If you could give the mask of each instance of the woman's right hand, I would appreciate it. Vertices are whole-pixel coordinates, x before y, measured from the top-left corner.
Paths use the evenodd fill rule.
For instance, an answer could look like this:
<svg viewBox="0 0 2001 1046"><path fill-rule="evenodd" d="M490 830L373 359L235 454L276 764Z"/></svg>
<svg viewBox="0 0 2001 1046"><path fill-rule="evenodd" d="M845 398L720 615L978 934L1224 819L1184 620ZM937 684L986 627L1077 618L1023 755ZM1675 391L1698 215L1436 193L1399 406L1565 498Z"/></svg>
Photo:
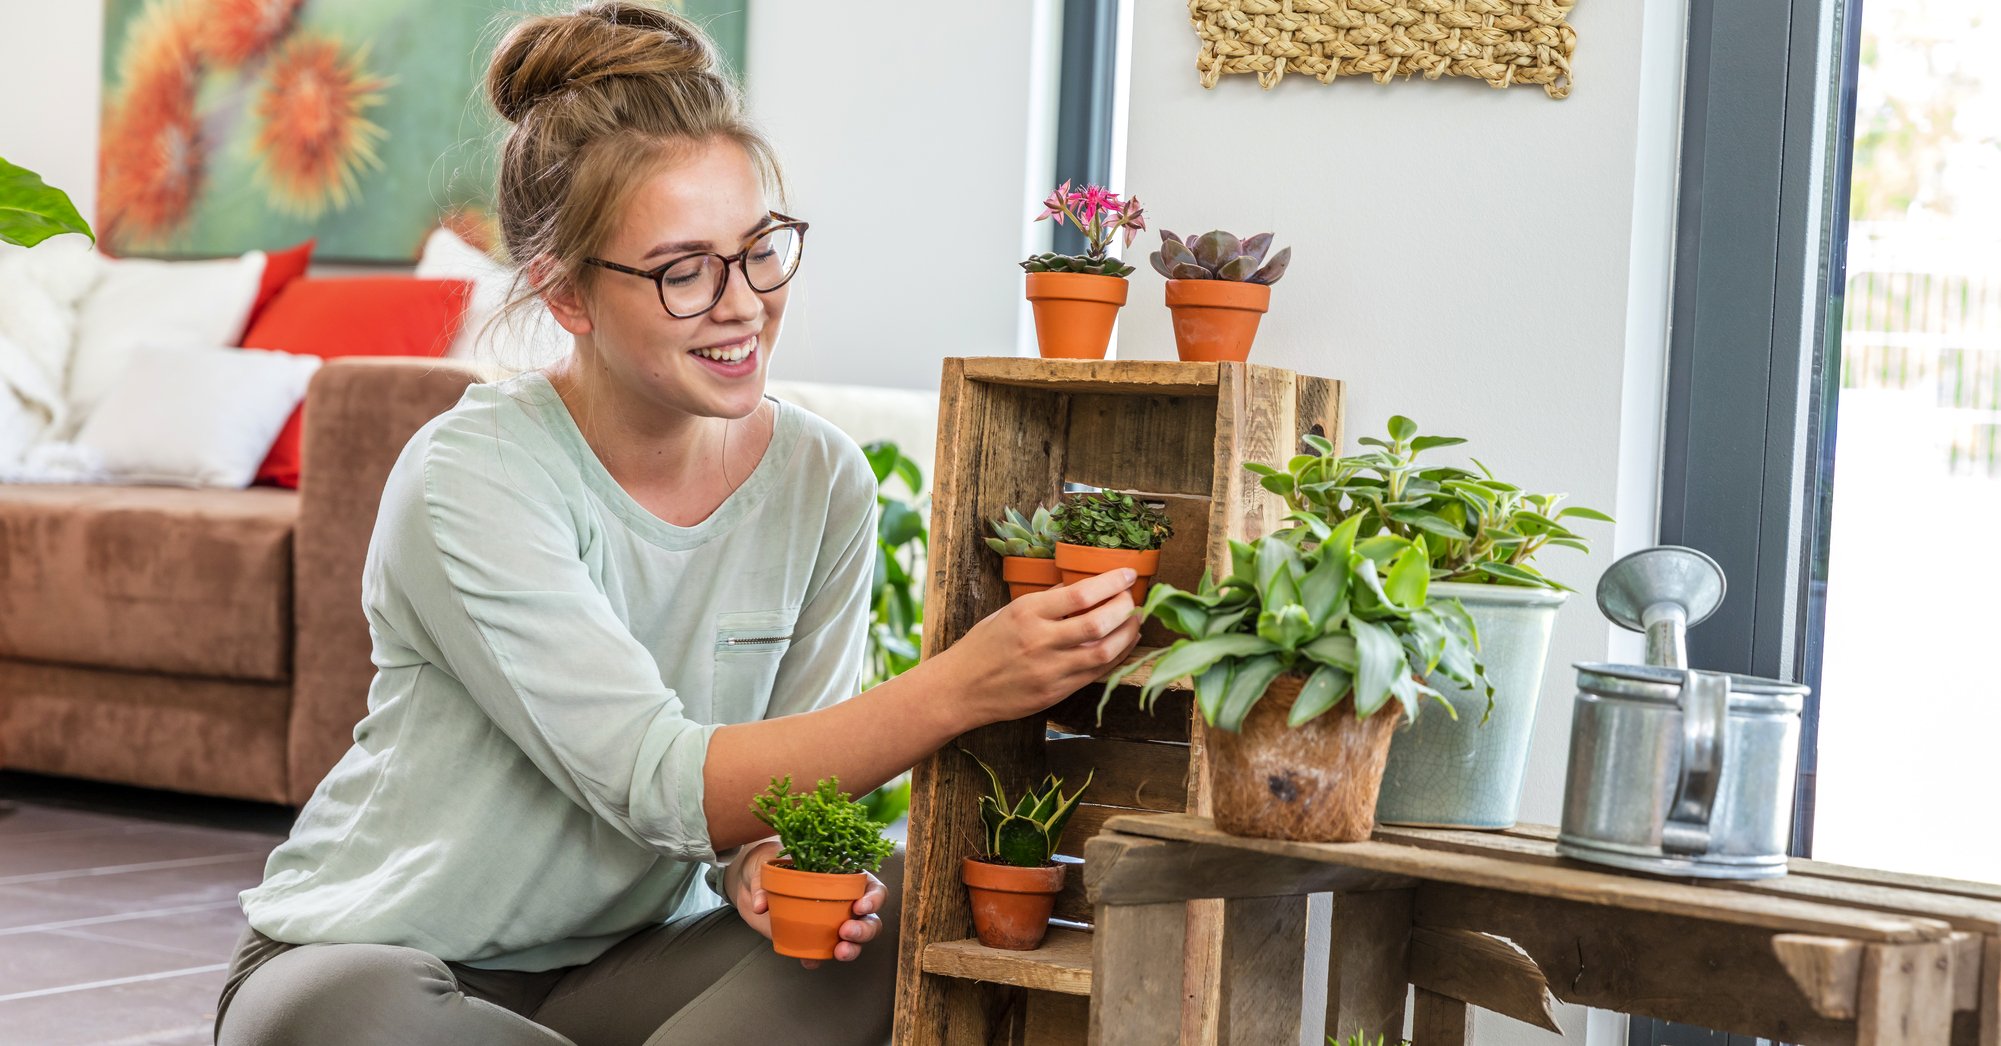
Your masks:
<svg viewBox="0 0 2001 1046"><path fill-rule="evenodd" d="M1041 592L1021 596L976 624L936 659L950 662L981 724L1023 718L1041 711L1094 682L1126 657L1137 642L1140 623L1130 591L1137 575L1131 569L1123 568Z"/></svg>

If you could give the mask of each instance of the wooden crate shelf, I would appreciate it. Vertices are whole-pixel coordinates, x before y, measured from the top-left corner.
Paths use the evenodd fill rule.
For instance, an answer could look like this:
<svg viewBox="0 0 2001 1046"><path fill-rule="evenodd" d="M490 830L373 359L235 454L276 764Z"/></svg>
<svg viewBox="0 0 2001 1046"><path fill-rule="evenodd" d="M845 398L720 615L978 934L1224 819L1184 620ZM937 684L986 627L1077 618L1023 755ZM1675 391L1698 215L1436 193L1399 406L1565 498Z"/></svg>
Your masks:
<svg viewBox="0 0 2001 1046"><path fill-rule="evenodd" d="M1007 508L1054 504L1067 482L1141 493L1166 505L1175 533L1162 549L1158 581L1194 589L1204 573L1228 574L1230 540L1249 540L1281 526L1285 506L1242 467L1245 462L1283 463L1310 433L1340 443L1340 383L1252 364L963 358L944 361L925 606L924 657L935 656L1008 601L998 558L984 545L986 522ZM1011 1041L1060 1046L1083 1041L1081 997L1089 992L1092 937L1085 931L1055 926L1045 947L1027 955L983 949L975 943L959 866L981 834L976 804L987 782L969 754L993 766L1012 791L1056 772L1072 787L1096 773L1063 841L1064 856L1081 859L1086 841L1111 819L1136 813L1210 811L1204 731L1185 683L1163 691L1151 715L1131 700L1148 676L1144 669L1123 683L1099 717L1102 682L1085 688L1041 715L985 727L962 736L913 768L894 1039L902 1046ZM1185 1004L1189 1033L1199 1041L1216 1020L1223 956L1221 906L1205 901L1189 905L1187 942L1191 987ZM1080 867L1071 869L1055 917L1087 925L1093 917ZM1134 659L1176 638L1149 622Z"/></svg>
<svg viewBox="0 0 2001 1046"><path fill-rule="evenodd" d="M932 943L924 951L923 968L926 973L1071 995L1088 996L1091 990L1092 935L1086 931L1053 926L1041 947L1033 951L1014 951L985 947L976 938Z"/></svg>

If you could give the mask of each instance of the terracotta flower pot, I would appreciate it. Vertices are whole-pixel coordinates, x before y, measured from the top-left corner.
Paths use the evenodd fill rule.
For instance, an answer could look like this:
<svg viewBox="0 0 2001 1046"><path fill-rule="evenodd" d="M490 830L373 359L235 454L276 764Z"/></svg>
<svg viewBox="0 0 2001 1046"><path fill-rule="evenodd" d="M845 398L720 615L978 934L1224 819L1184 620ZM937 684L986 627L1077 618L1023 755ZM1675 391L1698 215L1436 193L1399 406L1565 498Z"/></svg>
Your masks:
<svg viewBox="0 0 2001 1046"><path fill-rule="evenodd" d="M1263 314L1268 310L1271 292L1270 285L1223 280L1167 280L1164 300L1170 309L1179 359L1186 361L1217 362L1246 360Z"/></svg>
<svg viewBox="0 0 2001 1046"><path fill-rule="evenodd" d="M852 905L867 892L869 877L866 873L837 874L801 872L785 861L774 861L764 866L761 883L768 896L773 946L777 954L804 959L833 959L840 925L852 917Z"/></svg>
<svg viewBox="0 0 2001 1046"><path fill-rule="evenodd" d="M1119 308L1127 301L1129 286L1124 278L1080 273L1046 272L1026 274L1026 297L1032 303L1040 354L1043 358L1104 359Z"/></svg>
<svg viewBox="0 0 2001 1046"><path fill-rule="evenodd" d="M1143 603L1150 580L1158 572L1159 550L1136 551L1104 548L1057 542L1054 561L1060 572L1063 584L1071 584L1102 573L1124 567L1134 568L1138 576L1131 590L1135 604Z"/></svg>
<svg viewBox="0 0 2001 1046"><path fill-rule="evenodd" d="M1218 729L1207 734L1214 775L1214 819L1218 828L1235 835L1317 842L1354 842L1368 839L1373 831L1375 809L1393 732L1402 715L1402 706L1393 699L1366 719L1357 719L1351 697L1300 727L1287 727L1288 714L1307 676L1291 672L1278 678L1251 710L1238 734Z"/></svg>
<svg viewBox="0 0 2001 1046"><path fill-rule="evenodd" d="M1027 594L1046 590L1062 582L1061 574L1052 558L1004 556L1002 560L1002 576L1009 586L1011 599L1018 599Z"/></svg>
<svg viewBox="0 0 2001 1046"><path fill-rule="evenodd" d="M1013 950L1034 950L1046 935L1056 896L1062 888L1067 866L1059 863L1041 867L1021 867L967 858L962 863L962 878L968 889L976 932L981 943L989 947Z"/></svg>

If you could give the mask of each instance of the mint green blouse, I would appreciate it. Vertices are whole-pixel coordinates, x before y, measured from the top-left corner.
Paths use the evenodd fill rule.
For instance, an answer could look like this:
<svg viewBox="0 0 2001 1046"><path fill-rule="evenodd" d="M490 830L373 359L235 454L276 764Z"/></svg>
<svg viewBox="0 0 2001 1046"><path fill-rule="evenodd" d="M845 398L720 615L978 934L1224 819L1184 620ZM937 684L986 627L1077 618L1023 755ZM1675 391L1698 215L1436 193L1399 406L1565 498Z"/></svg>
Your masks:
<svg viewBox="0 0 2001 1046"><path fill-rule="evenodd" d="M638 928L719 902L698 873L726 858L712 851L704 813L703 762L718 726L800 713L840 701L859 691L875 549L875 480L854 441L804 409L775 400L775 432L761 462L709 518L689 528L668 524L631 499L603 467L545 376L536 372L475 387L410 439L388 477L362 577L376 673L353 745L305 805L289 838L270 855L262 884L241 895L251 927L280 942L368 942L408 946L477 967L537 971L588 962Z"/></svg>

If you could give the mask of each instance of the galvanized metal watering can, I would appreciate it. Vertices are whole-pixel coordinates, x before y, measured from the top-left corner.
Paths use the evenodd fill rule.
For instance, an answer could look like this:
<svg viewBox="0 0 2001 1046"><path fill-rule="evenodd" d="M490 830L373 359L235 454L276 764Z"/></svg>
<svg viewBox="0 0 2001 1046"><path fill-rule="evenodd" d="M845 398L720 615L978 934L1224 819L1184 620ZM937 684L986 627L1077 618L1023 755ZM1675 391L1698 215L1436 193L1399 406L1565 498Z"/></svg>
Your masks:
<svg viewBox="0 0 2001 1046"><path fill-rule="evenodd" d="M1628 555L1607 571L1597 588L1600 608L1612 622L1647 635L1647 665L1580 663L1558 852L1568 857L1648 873L1723 879L1756 879L1786 874L1801 713L1808 688L1776 680L1688 669L1685 630L1707 618L1722 601L1726 585L1722 569L1705 553L1665 545Z"/></svg>

